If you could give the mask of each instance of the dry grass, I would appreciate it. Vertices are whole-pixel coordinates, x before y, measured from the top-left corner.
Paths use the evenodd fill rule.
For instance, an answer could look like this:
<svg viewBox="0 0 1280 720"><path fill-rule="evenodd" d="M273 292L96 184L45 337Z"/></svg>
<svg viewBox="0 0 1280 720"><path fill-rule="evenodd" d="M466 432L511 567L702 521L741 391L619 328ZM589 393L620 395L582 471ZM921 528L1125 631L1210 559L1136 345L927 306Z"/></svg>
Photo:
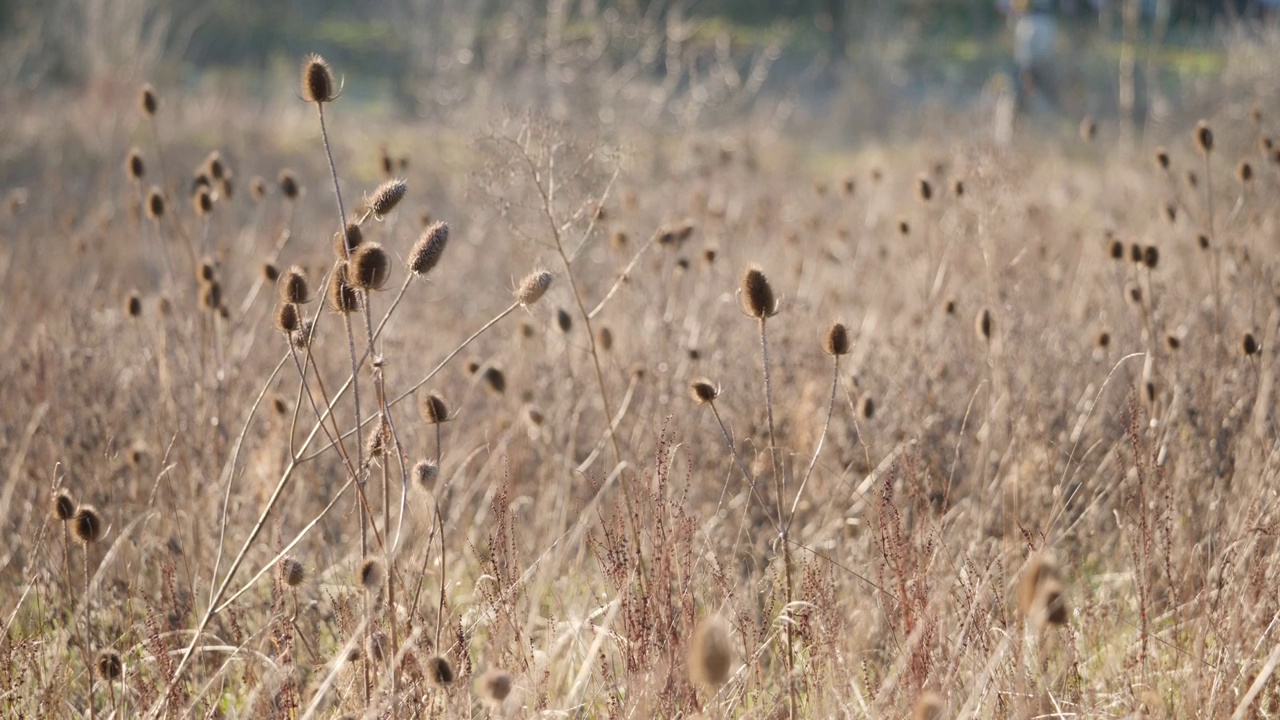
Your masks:
<svg viewBox="0 0 1280 720"><path fill-rule="evenodd" d="M0 703L25 716L384 717L857 717L1276 716L1276 619L1280 617L1275 399L1280 163L1260 153L1262 136L1280 137L1276 115L1252 121L1224 100L1208 153L1192 118L1164 137L1167 170L1150 147L1121 149L1103 121L1091 138L993 149L982 141L878 150L826 160L818 172L794 158L802 143L743 128L665 139L631 127L609 136L527 120L398 129L408 164L373 150L389 140L343 97L323 105L336 174L331 178L313 105L280 113L267 128L229 108L219 156L201 138L212 122L200 101L163 97L153 121L139 111L102 152L26 170L26 199L4 208L0 343L2 493ZM75 515L60 490L102 514L101 528ZM304 190L294 199L273 179L287 163ZM274 288L291 265L304 269L309 287ZM770 287L742 286L745 269L759 265ZM361 242L334 240L343 222L359 223ZM327 100L333 89L314 77L307 97Z"/></svg>

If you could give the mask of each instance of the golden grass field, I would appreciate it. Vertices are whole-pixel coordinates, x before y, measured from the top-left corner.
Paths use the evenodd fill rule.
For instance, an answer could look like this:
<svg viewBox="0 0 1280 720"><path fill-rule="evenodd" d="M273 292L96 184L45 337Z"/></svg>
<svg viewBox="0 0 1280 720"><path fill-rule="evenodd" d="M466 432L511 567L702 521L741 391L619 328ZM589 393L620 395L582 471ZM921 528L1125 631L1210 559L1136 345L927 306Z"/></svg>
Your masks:
<svg viewBox="0 0 1280 720"><path fill-rule="evenodd" d="M751 123L669 134L642 123L560 123L519 111L440 122L389 119L336 92L339 81L309 61L260 107L213 90L116 86L34 107L9 120L0 266L2 541L0 545L0 706L8 717L1013 718L1056 717L1276 717L1280 712L1280 577L1275 345L1280 314L1280 108L1263 96L1225 89L1207 111L1124 141L1115 121L1085 121L1079 133L1041 132L997 148L985 130L824 153L796 133ZM359 244L340 242L342 222L358 224Z"/></svg>

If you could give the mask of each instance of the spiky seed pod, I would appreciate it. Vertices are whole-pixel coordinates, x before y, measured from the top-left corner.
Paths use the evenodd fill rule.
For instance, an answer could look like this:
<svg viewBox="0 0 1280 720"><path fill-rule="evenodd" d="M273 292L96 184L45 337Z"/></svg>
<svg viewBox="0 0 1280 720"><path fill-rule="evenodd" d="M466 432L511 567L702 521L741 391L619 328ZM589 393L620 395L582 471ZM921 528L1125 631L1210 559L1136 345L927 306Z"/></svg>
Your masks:
<svg viewBox="0 0 1280 720"><path fill-rule="evenodd" d="M479 694L484 700L493 705L500 705L510 694L513 685L511 676L506 672L495 668L487 671L478 679L477 683Z"/></svg>
<svg viewBox="0 0 1280 720"><path fill-rule="evenodd" d="M602 350L607 352L612 349L614 340L612 332L609 327L601 327L597 333L597 340Z"/></svg>
<svg viewBox="0 0 1280 720"><path fill-rule="evenodd" d="M1236 177L1238 182L1242 185L1247 185L1252 182L1254 175L1252 164L1247 160L1241 160L1237 166L1236 171Z"/></svg>
<svg viewBox="0 0 1280 720"><path fill-rule="evenodd" d="M710 403L719 397L720 391L719 387L715 385L707 378L698 378L691 382L690 387L690 392L692 397L697 403L702 404Z"/></svg>
<svg viewBox="0 0 1280 720"><path fill-rule="evenodd" d="M1211 128L1205 120L1200 120L1196 126L1194 134L1194 139L1197 150L1203 154L1208 154L1213 150L1214 140L1214 136Z"/></svg>
<svg viewBox="0 0 1280 720"><path fill-rule="evenodd" d="M572 317L565 309L561 308L557 309L556 318L558 327L562 332L567 334L571 330L572 324Z"/></svg>
<svg viewBox="0 0 1280 720"><path fill-rule="evenodd" d="M691 644L688 662L691 678L695 682L718 688L724 685L729 677L733 661L733 647L728 625L720 617L711 617L703 620L695 630Z"/></svg>
<svg viewBox="0 0 1280 720"><path fill-rule="evenodd" d="M198 216L203 217L207 217L211 212L213 208L213 201L212 196L207 188L201 187L195 193L193 197L193 206Z"/></svg>
<svg viewBox="0 0 1280 720"><path fill-rule="evenodd" d="M396 207L406 194L407 184L403 179L392 179L381 184L366 200L366 204L376 218L380 219L385 217Z"/></svg>
<svg viewBox="0 0 1280 720"><path fill-rule="evenodd" d="M976 318L975 325L975 329L978 335L985 341L990 341L993 329L993 320L991 312L987 309L983 307L979 312Z"/></svg>
<svg viewBox="0 0 1280 720"><path fill-rule="evenodd" d="M500 369L493 367L487 367L483 374L483 380L490 391L500 395L505 393L506 385L506 381L504 373Z"/></svg>
<svg viewBox="0 0 1280 720"><path fill-rule="evenodd" d="M148 117L154 117L158 109L158 99L154 88L150 83L142 85L139 98L141 111Z"/></svg>
<svg viewBox="0 0 1280 720"><path fill-rule="evenodd" d="M216 278L216 270L212 258L205 257L201 262L198 268L199 279L204 282L213 282Z"/></svg>
<svg viewBox="0 0 1280 720"><path fill-rule="evenodd" d="M425 423L431 425L443 423L449 420L449 416L448 407L445 401L439 394L433 392L424 396L420 403L420 413Z"/></svg>
<svg viewBox="0 0 1280 720"><path fill-rule="evenodd" d="M250 181L250 197L256 202L260 202L265 198L267 191L266 181L260 176L254 176Z"/></svg>
<svg viewBox="0 0 1280 720"><path fill-rule="evenodd" d="M1143 250L1142 264L1146 266L1149 269L1155 269L1159 261L1159 253L1158 248L1153 245L1147 245Z"/></svg>
<svg viewBox="0 0 1280 720"><path fill-rule="evenodd" d="M359 225L353 224L348 224L345 229L345 233L335 233L333 239L333 248L336 259L341 260L347 260L352 253L363 243L363 234ZM343 241L345 236L345 247Z"/></svg>
<svg viewBox="0 0 1280 720"><path fill-rule="evenodd" d="M142 154L137 148L133 148L129 152L126 158L125 169L129 178L135 181L141 181L145 175L145 165Z"/></svg>
<svg viewBox="0 0 1280 720"><path fill-rule="evenodd" d="M411 272L419 276L423 276L430 272L439 262L448 243L450 231L449 225L444 222L436 222L425 229L414 246L409 257L408 266Z"/></svg>
<svg viewBox="0 0 1280 720"><path fill-rule="evenodd" d="M1124 244L1120 240L1115 240L1110 244L1109 253L1111 258L1117 260L1122 260L1125 252Z"/></svg>
<svg viewBox="0 0 1280 720"><path fill-rule="evenodd" d="M1079 128L1080 137L1085 142L1091 142L1096 138L1097 130L1097 123L1093 117L1086 115L1081 121Z"/></svg>
<svg viewBox="0 0 1280 720"><path fill-rule="evenodd" d="M297 304L303 304L308 302L310 298L309 286L303 269L295 265L287 269L279 281L277 287L279 299L282 303Z"/></svg>
<svg viewBox="0 0 1280 720"><path fill-rule="evenodd" d="M66 489L60 489L52 496L51 511L54 518L60 521L66 521L73 518L77 509L77 503L71 495Z"/></svg>
<svg viewBox="0 0 1280 720"><path fill-rule="evenodd" d="M148 193L146 205L146 211L149 218L153 220L157 220L164 216L165 204L162 193L158 188L153 186Z"/></svg>
<svg viewBox="0 0 1280 720"><path fill-rule="evenodd" d="M525 416L527 421L534 427L539 427L543 425L545 421L545 416L541 409L533 405L528 405L525 410Z"/></svg>
<svg viewBox="0 0 1280 720"><path fill-rule="evenodd" d="M374 630L370 634L366 642L366 656L376 663L383 663L389 655L390 647L389 641L385 633L379 630Z"/></svg>
<svg viewBox="0 0 1280 720"><path fill-rule="evenodd" d="M1197 243L1201 250L1207 250L1210 248L1211 244L1210 240L1208 236L1204 234L1199 234L1197 237Z"/></svg>
<svg viewBox="0 0 1280 720"><path fill-rule="evenodd" d="M367 291L379 290L383 288L390 274L390 258L379 243L364 243L352 253L349 265L352 271L350 277L357 288Z"/></svg>
<svg viewBox="0 0 1280 720"><path fill-rule="evenodd" d="M525 307L529 307L537 303L545 294L552 284L554 277L550 271L543 269L537 269L526 276L513 295L519 304Z"/></svg>
<svg viewBox="0 0 1280 720"><path fill-rule="evenodd" d="M280 278L280 271L274 263L268 261L263 264L262 269L262 273L263 279L267 282L274 283Z"/></svg>
<svg viewBox="0 0 1280 720"><path fill-rule="evenodd" d="M279 560L278 567L279 577L284 584L289 587L298 587L305 579L305 568L301 562L291 555L287 555Z"/></svg>
<svg viewBox="0 0 1280 720"><path fill-rule="evenodd" d="M912 720L942 720L945 709L945 700L936 693L931 691L925 691L916 701L913 707Z"/></svg>
<svg viewBox="0 0 1280 720"><path fill-rule="evenodd" d="M870 396L866 396L862 399L861 406L861 412L864 418L869 420L873 418L876 410L876 405L873 398Z"/></svg>
<svg viewBox="0 0 1280 720"><path fill-rule="evenodd" d="M222 180L227 174L226 167L217 151L212 151L205 161L205 171L213 180Z"/></svg>
<svg viewBox="0 0 1280 720"><path fill-rule="evenodd" d="M1246 332L1243 337L1241 346L1245 355L1250 356L1256 354L1260 350L1260 346L1255 337L1251 332Z"/></svg>
<svg viewBox="0 0 1280 720"><path fill-rule="evenodd" d="M1170 157L1167 151L1164 147L1158 147L1155 152L1154 158L1157 165L1162 171L1168 171L1170 167Z"/></svg>
<svg viewBox="0 0 1280 720"><path fill-rule="evenodd" d="M275 328L279 331L287 335L291 334L299 328L300 324L300 316L296 305L289 303L285 303L277 306L274 315L273 323Z"/></svg>
<svg viewBox="0 0 1280 720"><path fill-rule="evenodd" d="M338 312L347 314L359 311L361 306L360 296L348 279L348 266L346 262L338 261L330 275L326 295L330 308Z"/></svg>
<svg viewBox="0 0 1280 720"><path fill-rule="evenodd" d="M80 505L77 510L72 520L72 531L77 540L85 544L91 544L101 539L104 530L102 517L98 510L92 505Z"/></svg>
<svg viewBox="0 0 1280 720"><path fill-rule="evenodd" d="M919 176L916 181L916 188L919 199L924 202L929 202L933 196L933 188L928 178L924 176Z"/></svg>
<svg viewBox="0 0 1280 720"><path fill-rule="evenodd" d="M125 310L127 315L132 318L136 318L141 315L142 307L141 301L136 293L131 293L126 297Z"/></svg>
<svg viewBox="0 0 1280 720"><path fill-rule="evenodd" d="M1263 157L1266 158L1275 146L1274 141L1270 136L1263 136L1259 138L1258 143L1259 149Z"/></svg>
<svg viewBox="0 0 1280 720"><path fill-rule="evenodd" d="M304 101L311 103L322 103L331 102L336 98L334 82L330 68L326 61L317 54L311 54L306 57L303 64L301 75L301 90Z"/></svg>
<svg viewBox="0 0 1280 720"><path fill-rule="evenodd" d="M747 268L742 278L740 291L744 309L747 315L762 320L777 314L777 305L771 285L759 266L753 265Z"/></svg>
<svg viewBox="0 0 1280 720"><path fill-rule="evenodd" d="M392 442L391 427L383 417L371 430L365 442L365 455L370 458L380 458L385 455Z"/></svg>
<svg viewBox="0 0 1280 720"><path fill-rule="evenodd" d="M426 664L428 678L435 686L444 687L450 685L455 679L453 667L449 661L442 656L436 655L428 659Z"/></svg>
<svg viewBox="0 0 1280 720"><path fill-rule="evenodd" d="M99 679L108 682L116 681L123 675L123 663L119 653L111 649L106 649L98 652L94 662L94 671Z"/></svg>
<svg viewBox="0 0 1280 720"><path fill-rule="evenodd" d="M1096 344L1099 348L1106 348L1109 346L1111 338L1109 332L1105 331L1101 331L1097 336L1095 340Z"/></svg>
<svg viewBox="0 0 1280 720"><path fill-rule="evenodd" d="M289 169L284 169L279 172L277 183L281 193L287 200L293 200L297 198L300 191L300 187L293 173Z"/></svg>
<svg viewBox="0 0 1280 720"><path fill-rule="evenodd" d="M1181 339L1177 336L1173 334L1166 334L1164 341L1166 347L1170 352L1179 350L1181 346Z"/></svg>
<svg viewBox="0 0 1280 720"><path fill-rule="evenodd" d="M414 479L419 486L425 490L430 491L439 477L439 467L435 460L422 460L415 464L412 470L412 474Z"/></svg>
<svg viewBox="0 0 1280 720"><path fill-rule="evenodd" d="M314 320L307 319L301 322L299 328L290 334L290 340L294 347L300 350L306 350L310 345L314 335Z"/></svg>
<svg viewBox="0 0 1280 720"><path fill-rule="evenodd" d="M1142 246L1137 243L1133 243L1130 245L1129 252L1130 260L1136 264L1140 264L1143 262L1144 252Z"/></svg>
<svg viewBox="0 0 1280 720"><path fill-rule="evenodd" d="M366 591L374 592L380 588L384 579L383 566L380 560L376 558L371 557L365 559L361 564L358 570L358 578L361 585Z"/></svg>
<svg viewBox="0 0 1280 720"><path fill-rule="evenodd" d="M830 327L823 340L823 349L826 354L834 356L841 356L850 353L850 340L847 328L843 323L837 322Z"/></svg>
<svg viewBox="0 0 1280 720"><path fill-rule="evenodd" d="M964 182L961 180L955 180L952 187L952 194L959 198L964 196L966 190Z"/></svg>

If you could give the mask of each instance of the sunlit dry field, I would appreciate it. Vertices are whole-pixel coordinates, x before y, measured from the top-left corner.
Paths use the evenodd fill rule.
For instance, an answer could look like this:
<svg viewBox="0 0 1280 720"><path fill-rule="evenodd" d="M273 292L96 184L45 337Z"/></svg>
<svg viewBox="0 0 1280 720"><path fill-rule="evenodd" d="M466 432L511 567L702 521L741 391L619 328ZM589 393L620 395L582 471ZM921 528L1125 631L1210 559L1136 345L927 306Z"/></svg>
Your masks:
<svg viewBox="0 0 1280 720"><path fill-rule="evenodd" d="M264 107L209 89L106 87L80 98L34 104L6 121L0 257L0 473L1 706L13 717L1276 717L1280 590L1276 374L1280 106L1245 83L1224 83L1199 112L1135 136L1108 119L1043 123L999 147L984 124L887 143L817 150L800 130L749 120L678 133L616 118L606 129L513 109L438 121L395 119L351 99L360 89L309 57L298 79L281 79Z"/></svg>

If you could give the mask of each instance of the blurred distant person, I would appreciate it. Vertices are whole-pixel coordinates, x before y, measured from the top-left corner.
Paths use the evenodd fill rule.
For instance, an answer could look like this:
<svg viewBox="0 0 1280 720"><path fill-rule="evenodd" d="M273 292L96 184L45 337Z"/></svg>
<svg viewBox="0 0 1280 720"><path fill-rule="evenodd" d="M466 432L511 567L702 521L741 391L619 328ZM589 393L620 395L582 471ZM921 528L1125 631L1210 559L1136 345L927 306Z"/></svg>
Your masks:
<svg viewBox="0 0 1280 720"><path fill-rule="evenodd" d="M1024 112L1059 111L1056 50L1058 40L1057 23L1049 0L999 0L998 5L1007 13L1013 33L1013 70L1017 111Z"/></svg>

